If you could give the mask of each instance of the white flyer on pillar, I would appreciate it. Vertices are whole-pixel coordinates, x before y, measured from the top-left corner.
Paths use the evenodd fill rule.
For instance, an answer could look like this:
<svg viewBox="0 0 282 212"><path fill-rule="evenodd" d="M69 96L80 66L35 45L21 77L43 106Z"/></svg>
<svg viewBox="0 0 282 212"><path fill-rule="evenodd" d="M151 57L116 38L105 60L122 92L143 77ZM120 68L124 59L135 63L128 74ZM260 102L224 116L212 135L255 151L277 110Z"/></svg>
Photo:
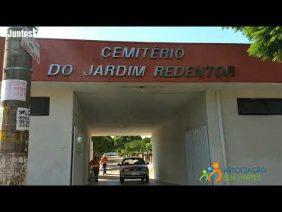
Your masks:
<svg viewBox="0 0 282 212"><path fill-rule="evenodd" d="M26 96L27 82L24 80L13 79L9 79L7 80L3 80L2 82L1 97L1 101L8 100L13 100L26 101Z"/></svg>
<svg viewBox="0 0 282 212"><path fill-rule="evenodd" d="M29 130L30 116L30 109L21 107L19 107L17 108L16 119L16 130L22 131L27 130Z"/></svg>
<svg viewBox="0 0 282 212"><path fill-rule="evenodd" d="M4 113L3 115L4 109L5 108L1 106L0 109L0 129L2 129L3 117Z"/></svg>

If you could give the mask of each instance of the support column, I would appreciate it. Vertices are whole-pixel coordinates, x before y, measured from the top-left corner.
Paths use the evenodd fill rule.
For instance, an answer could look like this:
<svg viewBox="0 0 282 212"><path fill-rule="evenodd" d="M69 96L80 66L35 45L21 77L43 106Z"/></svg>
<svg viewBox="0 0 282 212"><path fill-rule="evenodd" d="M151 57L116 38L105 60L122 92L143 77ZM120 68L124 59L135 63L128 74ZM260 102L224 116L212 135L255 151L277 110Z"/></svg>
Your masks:
<svg viewBox="0 0 282 212"><path fill-rule="evenodd" d="M29 123L30 99L31 81L31 73L32 57L21 47L21 41L22 37L6 37L4 58L3 73L1 88L0 122L0 184L5 185L21 185L25 184L28 151ZM8 29L10 33L17 31L26 30L32 31L32 27L22 28L24 27L12 27Z"/></svg>
<svg viewBox="0 0 282 212"><path fill-rule="evenodd" d="M226 153L225 146L224 127L222 118L221 113L222 113L221 108L221 100L219 95L219 91L210 90L206 90L206 104L207 114L208 132L210 151L211 162L218 162L220 165L220 167L226 167L227 165ZM228 184L224 179L222 182L214 184L217 185L228 185Z"/></svg>

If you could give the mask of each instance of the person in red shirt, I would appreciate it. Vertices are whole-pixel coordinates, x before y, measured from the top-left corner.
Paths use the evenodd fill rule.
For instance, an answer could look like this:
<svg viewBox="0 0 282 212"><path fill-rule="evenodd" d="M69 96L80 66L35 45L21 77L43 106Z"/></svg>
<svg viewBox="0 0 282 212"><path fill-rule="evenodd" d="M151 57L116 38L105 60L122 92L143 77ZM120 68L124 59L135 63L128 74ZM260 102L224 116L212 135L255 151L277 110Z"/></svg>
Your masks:
<svg viewBox="0 0 282 212"><path fill-rule="evenodd" d="M100 162L101 165L102 163L103 171L103 175L107 174L106 173L106 169L108 161L108 159L106 155L104 154L101 159Z"/></svg>
<svg viewBox="0 0 282 212"><path fill-rule="evenodd" d="M94 174L95 181L97 182L98 180L99 170L99 166L100 168L98 157L95 155L94 155L92 160L90 162L90 167Z"/></svg>

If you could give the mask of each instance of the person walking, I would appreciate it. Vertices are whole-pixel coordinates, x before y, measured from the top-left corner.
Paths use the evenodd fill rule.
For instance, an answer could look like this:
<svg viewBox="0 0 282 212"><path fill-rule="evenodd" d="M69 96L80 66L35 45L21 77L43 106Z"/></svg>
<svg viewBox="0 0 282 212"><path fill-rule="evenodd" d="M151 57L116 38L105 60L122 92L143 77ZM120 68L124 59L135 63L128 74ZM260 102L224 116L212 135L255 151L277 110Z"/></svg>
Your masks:
<svg viewBox="0 0 282 212"><path fill-rule="evenodd" d="M103 170L103 175L107 174L106 173L106 171L108 160L107 156L104 154L101 159L100 162L101 166L102 164Z"/></svg>
<svg viewBox="0 0 282 212"><path fill-rule="evenodd" d="M100 164L99 163L98 157L95 155L93 155L93 158L90 162L90 164L91 170L94 176L93 176L95 180L95 182L98 182L99 168Z"/></svg>

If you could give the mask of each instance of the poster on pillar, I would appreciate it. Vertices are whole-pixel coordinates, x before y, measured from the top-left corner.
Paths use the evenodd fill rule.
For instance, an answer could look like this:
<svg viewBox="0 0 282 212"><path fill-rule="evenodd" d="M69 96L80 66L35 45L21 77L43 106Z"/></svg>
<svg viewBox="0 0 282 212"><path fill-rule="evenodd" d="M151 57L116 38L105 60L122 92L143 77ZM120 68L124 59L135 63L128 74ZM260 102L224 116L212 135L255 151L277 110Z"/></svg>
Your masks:
<svg viewBox="0 0 282 212"><path fill-rule="evenodd" d="M8 100L13 100L26 101L26 95L27 83L25 80L13 79L7 79L9 80L4 80L2 81L1 96L1 101Z"/></svg>
<svg viewBox="0 0 282 212"><path fill-rule="evenodd" d="M19 107L17 108L16 119L16 130L18 131L22 131L29 130L29 125L30 119L29 121L30 117L29 119L30 111L30 109L21 107Z"/></svg>
<svg viewBox="0 0 282 212"><path fill-rule="evenodd" d="M0 131L2 128L3 119L4 111L4 107L1 106L0 109Z"/></svg>

